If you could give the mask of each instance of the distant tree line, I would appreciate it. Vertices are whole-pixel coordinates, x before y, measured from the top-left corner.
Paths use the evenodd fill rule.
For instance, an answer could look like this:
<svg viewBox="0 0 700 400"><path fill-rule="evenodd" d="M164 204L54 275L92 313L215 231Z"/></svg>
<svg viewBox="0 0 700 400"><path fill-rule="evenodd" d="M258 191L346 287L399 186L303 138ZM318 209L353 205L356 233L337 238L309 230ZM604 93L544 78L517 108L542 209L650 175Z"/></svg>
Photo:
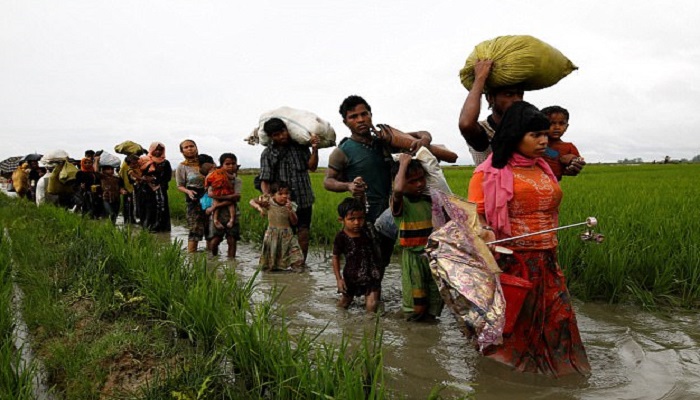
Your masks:
<svg viewBox="0 0 700 400"><path fill-rule="evenodd" d="M673 159L669 156L665 156L663 160L658 161L653 159L652 163L659 163L666 164L673 163L671 164L684 163L700 163L700 153L691 159L683 158L679 160ZM629 159L627 158L617 161L618 164L640 164L644 162L642 158L638 157L638 158Z"/></svg>

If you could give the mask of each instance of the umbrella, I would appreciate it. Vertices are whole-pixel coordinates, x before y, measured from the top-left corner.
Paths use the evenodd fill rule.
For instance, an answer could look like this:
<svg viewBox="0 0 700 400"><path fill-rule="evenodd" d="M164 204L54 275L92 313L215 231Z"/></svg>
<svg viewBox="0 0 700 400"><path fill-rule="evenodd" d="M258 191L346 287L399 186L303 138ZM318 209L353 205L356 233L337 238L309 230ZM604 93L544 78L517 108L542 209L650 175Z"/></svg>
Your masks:
<svg viewBox="0 0 700 400"><path fill-rule="evenodd" d="M0 162L0 173L5 174L10 174L16 170L20 165L24 157L20 156L13 156L15 157L10 157Z"/></svg>
<svg viewBox="0 0 700 400"><path fill-rule="evenodd" d="M441 295L457 321L459 329L469 338L475 337L480 349L501 343L506 311L504 295L499 280L500 269L487 246L478 236L479 225L475 205L455 195L432 189L430 192L433 204L433 224L435 229L431 235L426 250L430 263L430 268Z"/></svg>
<svg viewBox="0 0 700 400"><path fill-rule="evenodd" d="M28 161L26 162L33 161L39 161L43 156L42 154L32 153L33 154L29 154L24 157L23 161Z"/></svg>

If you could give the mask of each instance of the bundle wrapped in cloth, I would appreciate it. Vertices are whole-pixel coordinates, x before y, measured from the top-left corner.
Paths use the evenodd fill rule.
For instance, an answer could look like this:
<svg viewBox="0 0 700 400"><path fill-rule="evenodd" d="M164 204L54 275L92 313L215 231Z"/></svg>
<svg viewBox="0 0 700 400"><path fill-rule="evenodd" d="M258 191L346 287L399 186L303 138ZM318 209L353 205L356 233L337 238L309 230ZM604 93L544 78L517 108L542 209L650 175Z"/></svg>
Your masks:
<svg viewBox="0 0 700 400"><path fill-rule="evenodd" d="M127 155L136 154L139 152L145 151L141 145L130 140L127 140L119 144L115 145L114 151L120 154Z"/></svg>
<svg viewBox="0 0 700 400"><path fill-rule="evenodd" d="M323 148L332 147L336 145L336 134L330 123L322 119L312 112L286 107L281 107L262 114L259 119L259 125L245 140L252 145L258 144L267 145L272 143L268 133L264 131L264 124L272 118L278 118L284 122L292 140L303 145L309 145L310 141L312 135L316 135L320 141L318 147Z"/></svg>
<svg viewBox="0 0 700 400"><path fill-rule="evenodd" d="M524 90L537 90L552 86L578 68L565 56L557 49L534 37L526 35L515 35L511 36L501 36L483 42L477 45L467 59L465 65L460 72L461 83L470 91L475 78L474 67L478 60L493 60L493 66L486 83L486 89L517 85Z"/></svg>
<svg viewBox="0 0 700 400"><path fill-rule="evenodd" d="M379 130L375 131L375 134L393 147L412 151L417 139L410 135L388 125L384 124L377 124ZM452 163L456 162L458 155L442 145L432 144L427 147L431 154L435 156L438 160Z"/></svg>

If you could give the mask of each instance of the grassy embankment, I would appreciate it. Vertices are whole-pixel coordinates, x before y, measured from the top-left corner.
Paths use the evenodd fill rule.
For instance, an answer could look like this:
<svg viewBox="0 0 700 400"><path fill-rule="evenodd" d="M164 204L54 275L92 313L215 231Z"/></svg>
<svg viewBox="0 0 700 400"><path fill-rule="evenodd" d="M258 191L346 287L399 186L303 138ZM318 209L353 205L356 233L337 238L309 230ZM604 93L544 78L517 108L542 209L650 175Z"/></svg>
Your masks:
<svg viewBox="0 0 700 400"><path fill-rule="evenodd" d="M560 211L560 225L582 222L589 216L597 217L599 224L598 230L606 235L606 241L599 245L581 242L577 236L584 230L576 228L560 232L560 261L568 277L572 293L581 299L611 302L633 302L644 307L668 306L690 308L700 308L700 215L697 204L700 194L700 164L626 166L620 165L589 165L579 177L565 177L562 186L565 195ZM311 176L316 198L313 217L312 242L327 249L339 227L335 207L345 195L325 191L322 186L323 174L314 172ZM267 221L253 212L246 202L258 194L252 186L253 175L242 175L244 186L241 224L245 240L260 241ZM468 180L474 168L448 167L443 170L455 194L466 196ZM174 217L185 215L183 195L172 190L170 201Z"/></svg>
<svg viewBox="0 0 700 400"><path fill-rule="evenodd" d="M277 292L268 293L263 299L253 303L254 279L244 283L231 271L207 264L206 257L189 258L182 253L181 243L163 244L147 233L118 229L107 222L87 220L53 207L36 207L29 203L0 196L0 229L7 229L12 246L8 248L6 236L0 243L2 274L1 304L3 345L11 328L7 290L10 267L15 280L25 293L21 311L31 333L33 349L44 365L52 392L60 398L142 397L151 399L250 398L385 398L380 332L370 332L361 340L340 339L338 343L318 343L314 332L289 333L284 312L276 303ZM15 390L3 381L1 387L12 391L8 398L18 398L26 387L24 379ZM3 380L8 371L5 365L15 363L3 347ZM9 377L18 381L24 377Z"/></svg>

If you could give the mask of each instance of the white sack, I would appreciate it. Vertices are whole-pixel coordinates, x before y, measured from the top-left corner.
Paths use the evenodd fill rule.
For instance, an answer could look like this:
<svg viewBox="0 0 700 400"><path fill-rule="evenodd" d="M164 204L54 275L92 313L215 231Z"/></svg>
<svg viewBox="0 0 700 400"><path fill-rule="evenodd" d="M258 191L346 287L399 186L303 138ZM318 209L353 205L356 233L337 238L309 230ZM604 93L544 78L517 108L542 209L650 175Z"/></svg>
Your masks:
<svg viewBox="0 0 700 400"><path fill-rule="evenodd" d="M324 148L336 146L336 134L330 123L322 119L315 114L308 111L300 110L287 107L281 107L262 114L259 119L259 126L257 130L257 135L259 139L259 143L263 145L267 145L272 142L268 135L263 128L265 122L272 118L278 118L284 122L290 134L291 139L300 144L304 145L308 145L312 134L316 135L320 138L319 148ZM246 140L251 144L255 144L255 140L250 138ZM255 137L255 131L251 136Z"/></svg>

